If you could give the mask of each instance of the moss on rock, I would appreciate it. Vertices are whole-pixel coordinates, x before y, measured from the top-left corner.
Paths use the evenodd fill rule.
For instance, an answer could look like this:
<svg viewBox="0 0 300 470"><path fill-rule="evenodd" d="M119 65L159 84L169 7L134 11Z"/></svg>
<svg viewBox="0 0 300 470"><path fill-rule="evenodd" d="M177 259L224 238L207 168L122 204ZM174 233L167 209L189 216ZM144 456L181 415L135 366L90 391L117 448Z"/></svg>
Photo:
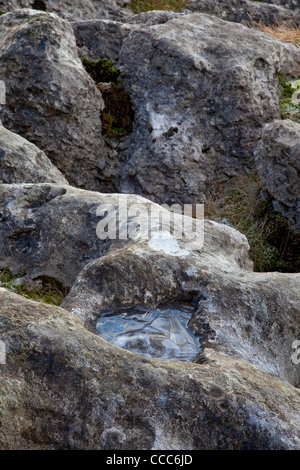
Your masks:
<svg viewBox="0 0 300 470"><path fill-rule="evenodd" d="M90 61L86 56L81 59L86 70L90 75L96 83L105 82L117 82L119 78L120 72L115 66L113 62L109 60L105 59L100 59L97 61Z"/></svg>
<svg viewBox="0 0 300 470"><path fill-rule="evenodd" d="M13 275L9 268L3 268L0 272L0 286L5 288L30 300L59 306L63 301L69 290L63 286L61 282L50 276L40 276L33 280L28 281L26 278L26 271Z"/></svg>

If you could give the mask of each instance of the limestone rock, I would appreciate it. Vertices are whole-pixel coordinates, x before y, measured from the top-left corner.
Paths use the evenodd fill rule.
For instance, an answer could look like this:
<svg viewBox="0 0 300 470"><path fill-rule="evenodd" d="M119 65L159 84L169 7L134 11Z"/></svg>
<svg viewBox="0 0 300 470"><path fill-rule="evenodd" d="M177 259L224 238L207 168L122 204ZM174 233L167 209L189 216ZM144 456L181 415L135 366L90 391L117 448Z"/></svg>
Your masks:
<svg viewBox="0 0 300 470"><path fill-rule="evenodd" d="M69 186L45 184L0 185L0 208L2 206L0 230L0 267L8 267L15 273L26 270L33 278L43 274L55 277L67 285L71 285L82 268L90 261L103 255L112 245L115 250L127 244L136 243L137 238L149 239L148 223L155 208L169 214L167 210L139 196L122 194L103 194L80 190ZM210 229L207 235L210 241L206 250L218 251L224 264L229 262L252 270L252 264L248 257L249 246L245 236L227 226L211 222L208 226ZM117 237L103 240L97 237L97 227L105 213L105 207L116 207L128 211L134 204L142 204L146 211L143 216L128 213L130 217L122 222L127 234L123 241ZM141 230L135 235L134 223L141 225ZM186 243L194 249L194 245L187 238ZM100 205L103 212L102 216L97 210ZM133 233L129 233L128 226L133 227ZM181 222L182 215L176 215ZM154 227L157 225L154 217Z"/></svg>
<svg viewBox="0 0 300 470"><path fill-rule="evenodd" d="M172 203L204 200L208 192L217 188L218 183L226 181L237 173L244 172L254 167L253 151L261 134L264 124L279 117L279 101L280 91L275 73L281 70L292 76L300 74L300 51L290 44L281 43L270 35L207 15L192 14L179 17L166 23L134 31L125 39L119 56L124 85L131 98L135 114L134 130L125 143L122 157L125 161L119 186L122 192L141 194L159 203Z"/></svg>
<svg viewBox="0 0 300 470"><path fill-rule="evenodd" d="M202 364L162 363L139 356L112 345L85 329L79 321L62 308L44 305L30 301L0 288L1 341L6 343L6 364L0 364L1 408L0 445L2 449L31 449L148 450L259 449L300 449L299 425L300 400L299 389L258 370L244 361L211 350L208 362Z"/></svg>
<svg viewBox="0 0 300 470"><path fill-rule="evenodd" d="M248 24L262 23L266 25L284 24L288 26L300 25L300 10L298 0L284 1L272 0L264 2L248 0L190 0L188 4L189 11L213 14L225 20L241 23Z"/></svg>
<svg viewBox="0 0 300 470"><path fill-rule="evenodd" d="M178 18L186 14L185 12L180 13L171 11L152 11L144 12L134 15L134 17L128 21L128 24L140 25L144 27L154 25L163 24L173 19Z"/></svg>
<svg viewBox="0 0 300 470"><path fill-rule="evenodd" d="M0 3L0 9L6 12L10 12L17 9L24 8L30 8L42 11L52 12L63 18L69 20L92 19L97 17L119 19L130 19L133 15L132 10L125 8L121 8L124 3L123 0L86 0L83 2L79 0L2 0Z"/></svg>
<svg viewBox="0 0 300 470"><path fill-rule="evenodd" d="M26 280L34 285L38 276L52 276L71 288L61 308L33 302L0 287L0 449L144 450L269 449L300 449L300 366L292 358L295 342L300 336L300 274L255 273L250 259L247 237L226 225L181 214L181 206L175 214L140 195L146 195L155 202L198 202L235 174L257 166L264 188L274 200L274 208L286 216L295 229L299 229L299 123L278 120L280 90L275 72L300 76L300 50L261 32L203 14L156 12L138 15L124 23L120 22L129 14L120 8L123 0L95 1L12 0L0 3L0 9L34 7L0 16L0 79L7 85L6 104L1 106L1 117L8 128L0 127L0 268L8 268L14 273L27 272L14 286ZM124 308L129 311L155 309L163 314L172 303L193 313L188 325L199 343L199 355L190 362L163 362L138 355L106 342L97 332L96 323L105 314L110 316ZM133 133L120 144L121 154L107 148L101 133L100 111L103 107L102 95L83 68L78 53L93 59L107 58L121 63L124 82L134 104L135 120ZM294 0L214 2L202 1L201 6L234 22L245 22L249 12L269 24L279 19L288 24L293 10L297 19L298 11ZM105 191L123 190L124 194L89 191L69 186L65 177L75 186ZM76 20L72 25L66 19Z"/></svg>
<svg viewBox="0 0 300 470"><path fill-rule="evenodd" d="M4 126L29 140L40 148L63 174L71 184L91 189L111 190L111 179L114 172L116 154L107 150L101 134L100 110L104 107L101 94L84 69L77 54L75 38L70 24L56 15L32 10L18 10L0 17L0 79L6 83L6 105L1 106L1 115Z"/></svg>
<svg viewBox="0 0 300 470"><path fill-rule="evenodd" d="M46 184L30 184L0 185L1 212L0 219L0 264L2 268L9 267L14 274L24 271L32 278L42 275L53 276L68 286L72 285L77 275L86 263L106 252L112 242L118 244L118 240L100 240L96 234L97 225L101 219L97 212L98 206L111 204L115 206L122 205L123 201L129 206L141 202L150 204L150 202L137 196L101 194L96 192L85 191L64 185Z"/></svg>
<svg viewBox="0 0 300 470"><path fill-rule="evenodd" d="M300 163L299 158L300 136L300 124L288 119L286 120L277 120L266 125L263 130L262 138L255 152L256 162L258 172L263 187L274 200L273 204L275 210L288 220L291 230L300 235Z"/></svg>
<svg viewBox="0 0 300 470"><path fill-rule="evenodd" d="M267 3L282 6L288 9L295 10L299 10L300 8L298 0L265 0L265 3Z"/></svg>
<svg viewBox="0 0 300 470"><path fill-rule="evenodd" d="M189 249L189 245L183 240L177 241L181 249L177 254L171 253L163 246L157 252L148 241L132 244L125 249L109 251L102 257L92 261L83 268L62 306L81 319L88 328L95 332L97 322L103 313L116 311L118 306L125 308L146 307L159 310L170 303L187 303L195 306L196 312L189 325L200 335L200 344L202 348L202 361L206 356L206 352L212 349L237 357L251 363L262 370L275 375L295 385L300 385L300 371L291 361L291 345L300 333L300 276L295 274L255 273L238 265L232 256L237 247L237 235L233 229L228 229L227 236L231 234L231 242L227 247L227 251L231 251L231 258L224 255L225 241L221 234L218 224L212 226L210 222L205 221L206 230L205 243L201 250Z"/></svg>
<svg viewBox="0 0 300 470"><path fill-rule="evenodd" d="M55 167L42 151L25 139L11 132L0 125L0 183L41 183L45 182L61 184L68 184L66 180L59 170Z"/></svg>
<svg viewBox="0 0 300 470"><path fill-rule="evenodd" d="M129 35L132 30L138 28L133 25L105 19L95 19L91 20L74 22L72 24L78 49L78 53L80 57L87 57L91 60L108 59L116 63L119 57L119 53L124 39Z"/></svg>
<svg viewBox="0 0 300 470"><path fill-rule="evenodd" d="M99 60L99 58L105 58L117 63L124 39L133 31L145 27L158 24L163 24L171 20L184 15L184 13L178 13L166 11L152 11L134 15L134 17L126 22L115 21L108 19L99 18L85 21L78 21L72 23L77 44L79 57L87 57L91 60Z"/></svg>

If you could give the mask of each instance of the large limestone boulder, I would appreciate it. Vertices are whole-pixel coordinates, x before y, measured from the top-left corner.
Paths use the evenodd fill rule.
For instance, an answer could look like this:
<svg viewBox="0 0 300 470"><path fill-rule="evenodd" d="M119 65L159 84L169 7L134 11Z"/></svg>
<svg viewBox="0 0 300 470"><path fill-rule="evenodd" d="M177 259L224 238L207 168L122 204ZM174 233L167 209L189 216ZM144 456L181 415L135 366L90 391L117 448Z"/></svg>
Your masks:
<svg viewBox="0 0 300 470"><path fill-rule="evenodd" d="M248 0L189 0L188 7L189 11L213 14L225 20L252 25L256 23L262 23L266 25L273 25L277 24L295 27L295 24L300 24L300 10L298 0L270 0L265 2Z"/></svg>
<svg viewBox="0 0 300 470"><path fill-rule="evenodd" d="M158 238L154 235L165 233L158 221L157 208L168 228L167 210L139 196L95 193L66 186L46 184L1 185L0 259L2 267L8 267L15 271L26 269L29 277L48 275L56 277L72 287L61 308L35 304L0 288L0 340L5 344L6 364L1 364L1 413L0 440L2 448L51 449L61 448L76 449L247 449L291 449L299 447L299 367L291 360L294 342L299 335L300 313L300 275L253 273L246 238L234 229L214 222L194 219L176 212L170 225L172 231L182 222L185 228L181 237ZM96 321L107 311L114 312L120 307L131 309L138 307L161 309L163 305L171 302L179 305L190 304L194 310L190 325L199 338L200 355L191 363L168 363L146 358L108 343L97 334ZM129 237L101 238L100 227L110 229L117 219L118 234L128 230ZM190 237L194 223L200 232L204 227L204 237ZM43 409L48 416L56 415L46 427ZM119 218L129 208L127 219ZM206 430L198 434L199 423Z"/></svg>
<svg viewBox="0 0 300 470"><path fill-rule="evenodd" d="M6 104L1 106L1 115L4 126L29 140L40 148L63 174L71 184L91 189L111 190L111 179L114 172L114 151L108 152L102 139L100 112L104 105L100 92L84 69L77 54L75 38L70 24L56 15L32 10L18 10L0 17L0 80L4 81L6 86Z"/></svg>
<svg viewBox="0 0 300 470"><path fill-rule="evenodd" d="M148 222L153 214L154 227L157 227L157 210L170 214L167 210L139 196L122 194L104 194L77 189L70 186L49 184L13 184L0 186L1 223L0 228L0 268L9 267L14 274L26 270L31 277L46 275L55 277L68 286L72 285L77 275L88 262L105 254L109 248L116 250L135 243L140 239L147 240L151 238L148 228ZM210 241L205 250L218 251L224 264L229 262L252 270L252 264L248 257L249 246L245 236L225 225L208 222L206 236ZM109 211L112 207L128 212L128 219L122 219L120 223L126 234L123 239L118 236L101 239L98 230L98 226L107 211L113 219L109 219L112 226L115 220ZM202 238L195 238L195 243L188 237L184 241L188 249L197 250L201 248ZM146 211L143 215L139 216L137 204L141 204ZM135 235L135 223L141 227ZM187 229L191 228L195 234L195 226L186 225ZM181 214L175 215L181 223ZM129 212L132 205L133 209Z"/></svg>
<svg viewBox="0 0 300 470"><path fill-rule="evenodd" d="M193 329L201 336L204 349L215 349L242 359L295 385L299 382L299 371L291 362L291 345L298 335L300 311L299 299L300 281L299 275L277 274L258 274L252 272L252 263L248 257L249 244L244 236L228 226L205 220L205 222L175 213L171 228L179 222L192 225L184 225L185 231L177 238L174 234L167 239L155 235L164 233L159 224L156 211L158 208L168 227L167 210L139 196L134 196L89 192L66 186L46 184L22 184L16 185L1 185L0 259L2 268L9 267L14 274L26 270L28 279L45 275L54 277L73 288L62 305L83 322L85 326L96 333L95 324L103 312L120 306L128 308L143 306L157 309L161 304L175 302L187 302L195 306L195 314L192 324ZM101 238L99 227L106 227L110 231L116 222L118 227L115 236ZM197 237L191 237L193 225L197 223ZM126 209L128 217L118 219L117 214L123 214ZM204 227L204 238L200 234ZM120 236L126 229L126 236Z"/></svg>
<svg viewBox="0 0 300 470"><path fill-rule="evenodd" d="M300 371L291 361L292 350L291 346L300 333L300 276L292 274L264 273L254 273L249 270L250 263L236 263L235 253L246 248L238 233L232 229L222 232L218 225L205 221L206 229L203 249L190 249L189 244L183 240L177 241L180 248L177 252L170 252L170 245L174 240L160 240L161 246L157 246L152 239L133 244L120 250L110 250L103 257L93 260L82 269L62 306L82 320L91 331L96 331L97 322L105 312L117 315L119 306L126 310L146 307L164 311L164 306L176 302L180 311L180 305L190 304L195 306L195 314L189 325L200 335L200 344L202 348L202 361L206 359L206 354L212 349L237 357L251 363L260 369L279 377L295 385L300 385Z"/></svg>
<svg viewBox="0 0 300 470"><path fill-rule="evenodd" d="M212 350L207 361L203 364L189 363L165 363L145 358L112 345L97 335L85 329L80 321L61 308L32 302L0 288L1 341L6 343L6 364L0 364L1 402L0 423L0 445L2 449L38 449L151 450L258 449L300 449L299 423L300 393L298 389L287 383L257 369L246 362Z"/></svg>
<svg viewBox="0 0 300 470"><path fill-rule="evenodd" d="M261 181L263 187L273 199L273 203L274 209L282 215L288 221L291 231L300 236L300 162L299 158L300 138L300 123L288 120L277 120L266 125L263 130L262 138L255 152L256 165Z"/></svg>
<svg viewBox="0 0 300 470"><path fill-rule="evenodd" d="M229 23L207 15L194 14L180 17L163 24L132 32L124 42L120 55L121 68L125 87L131 98L135 114L134 130L125 144L125 154L127 161L123 169L120 187L122 191L139 193L157 202L174 202L204 199L206 194L235 174L253 167L253 151L265 123L280 117L278 100L280 92L275 72L281 70L295 76L300 73L300 54L298 49L291 45L282 43L270 36L234 23Z"/></svg>
<svg viewBox="0 0 300 470"><path fill-rule="evenodd" d="M45 182L61 184L69 184L59 170L55 167L42 151L25 139L6 129L0 124L0 184L21 183L41 183Z"/></svg>
<svg viewBox="0 0 300 470"><path fill-rule="evenodd" d="M194 326L195 330L227 353L234 354L293 383L297 383L297 374L290 362L290 345L297 336L296 323L299 319L299 275L252 274L252 263L248 257L249 246L245 237L231 227L206 220L203 228L203 221L184 217L188 221L198 224L197 231L204 229L204 238L191 238L189 229L194 225L187 225L187 230L178 238L172 236L170 240L156 240L154 234L160 231L155 210L159 209L162 215L170 214L167 210L139 196L94 193L60 185L43 184L1 185L0 201L2 209L0 226L1 268L8 267L15 273L26 270L28 277L33 278L44 275L53 276L68 286L74 284L63 305L95 332L95 322L103 311L121 305L127 307L144 305L156 308L161 303L185 300L192 303L199 302L199 317ZM128 218L118 221L119 233L125 228L126 236L122 238L116 235L109 238L99 236L99 224L110 228L118 220L110 208L117 208L120 214L128 210ZM175 220L182 221L182 214L174 214ZM137 204L142 205L145 211L140 214Z"/></svg>

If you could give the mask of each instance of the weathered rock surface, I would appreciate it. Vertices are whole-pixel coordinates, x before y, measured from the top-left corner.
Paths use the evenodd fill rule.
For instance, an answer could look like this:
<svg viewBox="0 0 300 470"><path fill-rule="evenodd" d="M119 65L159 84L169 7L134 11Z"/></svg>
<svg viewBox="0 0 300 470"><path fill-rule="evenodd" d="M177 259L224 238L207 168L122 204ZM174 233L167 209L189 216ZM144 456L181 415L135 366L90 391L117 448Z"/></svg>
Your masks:
<svg viewBox="0 0 300 470"><path fill-rule="evenodd" d="M300 52L291 45L281 43L271 36L201 14L187 15L162 12L140 15L129 24L105 20L86 21L73 24L80 53L96 60L101 56L117 61L120 55L125 86L131 98L136 115L133 133L119 146L120 156L114 145L110 146L104 141L101 131L100 111L104 106L101 94L83 68L76 51L74 35L69 24L52 14L27 9L2 16L0 20L2 35L0 46L0 78L7 82L7 105L1 107L5 126L37 145L74 186L105 192L117 191L138 193L158 202L188 202L202 200L222 182L239 172L253 167L253 149L261 135L261 129L265 123L279 117L278 99L280 91L274 73L283 70L296 77L300 72ZM242 46L236 49L236 37Z"/></svg>
<svg viewBox="0 0 300 470"><path fill-rule="evenodd" d="M195 304L198 310L192 325L206 348L212 348L242 359L293 384L299 384L299 371L291 362L291 344L299 336L300 311L300 275L271 273L267 274L253 273L248 254L249 246L245 237L230 227L205 220L205 242L202 247L201 240L192 241L186 234L181 240L155 241L153 235L148 233L148 217L152 217L152 210L159 208L165 215L167 211L145 199L137 196L101 194L79 190L71 187L47 184L27 185L1 185L0 203L3 208L0 225L1 267L8 267L16 273L25 269L31 278L43 275L53 276L70 286L79 274L63 306L82 320L87 327L95 331L95 323L103 311L121 306L126 307L144 305L155 308L164 303L184 301ZM141 227L140 232L124 240L100 240L97 236L98 224L110 205L123 209L142 202L148 210L143 216L138 216L136 207L121 227L126 228L131 224L131 233L135 233L135 223ZM114 215L110 215L106 221L109 227L114 221ZM96 209L102 204L101 215ZM175 219L182 219L182 215L176 214Z"/></svg>
<svg viewBox="0 0 300 470"><path fill-rule="evenodd" d="M299 230L299 123L278 120L280 89L274 72L282 72L293 78L300 75L300 51L256 30L203 14L156 12L138 15L126 23L119 22L129 14L119 8L123 0L93 1L12 0L0 3L4 10L30 6L47 11L19 10L0 17L0 78L7 85L6 105L1 106L1 118L10 130L0 127L0 269L9 268L14 273L27 272L17 283L32 282L39 276L51 276L72 288L60 308L31 302L0 287L0 449L172 449L300 449L300 366L292 358L295 342L300 336L300 274L254 273L246 237L229 226L174 213L169 239L154 237L169 232L168 211L138 194L159 202L198 202L232 176L256 166L265 190L274 200L274 209L287 218L295 231ZM110 344L97 334L96 323L104 313L153 309L163 313L173 303L194 313L189 323L199 341L199 354L191 363L165 362L149 359ZM79 55L92 59L107 58L121 64L124 82L134 104L135 122L131 136L116 144L123 152L109 151L101 134L100 110L104 108L101 94L83 68L76 50L75 33ZM272 0L268 3L244 1L202 1L204 10L235 22L245 22L250 13L267 24L279 21L287 24L299 14L294 0ZM117 189L129 194L108 194L70 187L65 177L75 186L111 192ZM177 239L174 232L184 225L184 233ZM72 25L49 10L74 21ZM160 228L159 215L163 216L164 226ZM7 358L3 364L3 343Z"/></svg>
<svg viewBox="0 0 300 470"><path fill-rule="evenodd" d="M163 24L134 31L125 39L120 55L121 70L125 88L130 95L135 113L135 123L133 131L124 145L127 162L122 171L120 187L123 192L142 194L157 202L182 202L202 200L209 191L238 172L245 171L254 166L253 152L265 123L280 117L278 100L280 92L275 72L282 70L296 77L300 72L300 52L295 46L282 43L270 36L234 23L229 23L207 15L193 14L180 17Z"/></svg>
<svg viewBox="0 0 300 470"><path fill-rule="evenodd" d="M115 171L115 152L108 152L102 139L100 112L104 105L100 92L84 69L77 54L75 38L70 24L56 15L32 10L19 10L0 17L0 79L6 83L6 105L1 105L1 115L4 126L22 136L39 147L73 185L93 189L111 190L110 180Z"/></svg>
<svg viewBox="0 0 300 470"><path fill-rule="evenodd" d="M173 302L185 302L195 305L197 311L190 325L201 337L202 361L205 357L207 347L235 356L255 365L262 370L278 376L296 385L300 384L300 371L291 361L291 346L300 331L300 275L274 273L260 274L251 272L249 263L242 265L234 258L237 252L246 248L238 233L229 228L222 233L220 226L205 221L206 235L203 249L189 248L190 245L183 240L177 241L181 249L176 253L169 253L168 248L168 241L158 250L154 250L150 241L143 240L120 250L110 250L102 257L91 262L83 268L62 306L81 319L87 327L94 331L96 323L103 312L107 311L111 312L119 306L128 307L146 306L157 309Z"/></svg>
<svg viewBox="0 0 300 470"><path fill-rule="evenodd" d="M62 308L43 305L29 301L0 288L1 339L6 345L6 365L1 364L0 380L1 384L0 443L2 449L138 449L168 450L213 449L296 449L300 446L299 423L300 391L286 383L258 370L241 360L211 351L208 362L201 364L162 363L141 357L112 345L85 329L80 322Z"/></svg>
<svg viewBox="0 0 300 470"><path fill-rule="evenodd" d="M0 185L0 204L2 208L0 230L0 267L9 267L15 274L26 269L33 278L42 274L55 277L70 286L79 272L88 262L105 254L112 244L116 250L124 245L134 243L141 237L148 238L148 217L153 209L166 210L144 198L135 195L117 194L103 194L76 189L70 186L45 184ZM249 246L245 237L238 232L224 225L211 222L206 226L210 229L207 235L211 241L206 250L218 250L224 263L228 261L246 269L252 269L252 263L248 257ZM97 227L105 213L105 208L116 207L126 210L135 204L143 204L147 211L141 219L133 213L129 213L128 221L120 222L125 228L127 236L124 240L112 239L101 240L97 235ZM135 237L135 223L143 225ZM189 238L186 238L192 248L199 249L199 244L193 245ZM96 211L100 205L103 213ZM157 225L154 212L153 223ZM128 224L133 227L129 233ZM177 214L180 220L182 216Z"/></svg>
<svg viewBox="0 0 300 470"><path fill-rule="evenodd" d="M300 124L288 119L286 120L277 120L266 125L263 130L262 138L255 152L257 169L263 187L274 200L273 204L275 210L288 220L291 230L300 235L300 163L299 159L300 137Z"/></svg>
<svg viewBox="0 0 300 470"><path fill-rule="evenodd" d="M69 184L59 170L55 167L42 151L25 139L13 133L6 129L0 124L0 184L4 183L8 184L13 183L41 183L45 182L61 184Z"/></svg>
<svg viewBox="0 0 300 470"><path fill-rule="evenodd" d="M265 0L265 3L267 3L282 6L289 9L294 10L299 10L300 8L298 0ZM260 0L255 0L258 1Z"/></svg>
<svg viewBox="0 0 300 470"><path fill-rule="evenodd" d="M9 267L13 273L19 273L25 270L32 278L42 275L52 276L69 286L73 283L77 275L86 263L104 254L114 240L101 241L97 236L96 229L101 217L96 215L98 206L104 204L112 204L116 206L124 201L129 205L142 202L150 205L150 202L137 196L101 194L96 192L85 191L64 185L38 184L0 185L1 212L0 235L0 264L2 268Z"/></svg>
<svg viewBox="0 0 300 470"><path fill-rule="evenodd" d="M78 53L80 57L87 57L91 60L98 60L101 58L105 58L117 62L119 58L119 54L123 41L135 27L132 25L115 21L103 19L93 19L95 20L80 21L72 23L78 49Z"/></svg>
<svg viewBox="0 0 300 470"><path fill-rule="evenodd" d="M264 2L248 0L190 0L188 4L189 11L213 14L225 20L230 21L247 24L260 23L267 25L278 24L290 26L294 26L296 24L300 25L300 10L298 1L280 1L274 0ZM296 7L296 2L298 3Z"/></svg>
<svg viewBox="0 0 300 470"><path fill-rule="evenodd" d="M0 2L0 9L6 12L10 12L17 9L24 8L28 8L55 13L61 17L70 20L87 19L91 19L99 17L105 18L109 17L117 19L124 19L131 18L133 15L132 10L121 8L124 3L123 0L86 0L83 2L79 0L4 0Z"/></svg>
<svg viewBox="0 0 300 470"><path fill-rule="evenodd" d="M105 58L117 63L119 59L120 52L124 39L133 31L143 27L147 27L158 24L163 24L173 19L184 16L184 13L178 13L166 11L152 11L143 13L136 15L125 23L119 21L115 21L107 19L97 19L73 22L72 24L78 48L78 53L80 57L87 57L91 60L97 60L100 58Z"/></svg>
<svg viewBox="0 0 300 470"><path fill-rule="evenodd" d="M15 269L26 268L32 277L44 274L54 276L70 285L81 268L85 265L63 305L68 310L32 303L1 289L0 316L1 320L0 339L6 343L7 362L0 377L2 386L0 440L2 448L130 449L295 448L299 445L298 402L299 368L291 363L292 343L299 336L300 310L300 276L285 274L254 274L248 256L249 247L245 237L230 227L209 221L205 222L205 244L191 240L186 233L181 240L154 241L145 224L150 210L160 207L138 196L104 195L64 186L46 184L0 185L2 214L0 228L1 265ZM105 309L134 305L158 306L171 300L178 302L191 302L197 311L190 325L199 334L202 353L198 363L163 363L147 359L111 345L95 334L95 322ZM133 234L137 225L142 229L131 240L99 240L96 236L96 225L111 205L125 208L125 197L129 208L136 203L143 203L148 211L142 216L137 216L135 207L128 220ZM194 431L200 425L206 429L200 434ZM114 216L108 215L107 223L114 222ZM103 203L101 214L95 211ZM174 220L183 219L177 213ZM119 231L125 227L120 222ZM16 404L12 412L12 401Z"/></svg>
<svg viewBox="0 0 300 470"><path fill-rule="evenodd" d="M149 26L154 25L163 24L173 19L178 18L188 13L182 12L180 13L172 11L165 11L156 10L152 11L144 12L134 15L133 18L128 21L128 24L131 24L143 26Z"/></svg>

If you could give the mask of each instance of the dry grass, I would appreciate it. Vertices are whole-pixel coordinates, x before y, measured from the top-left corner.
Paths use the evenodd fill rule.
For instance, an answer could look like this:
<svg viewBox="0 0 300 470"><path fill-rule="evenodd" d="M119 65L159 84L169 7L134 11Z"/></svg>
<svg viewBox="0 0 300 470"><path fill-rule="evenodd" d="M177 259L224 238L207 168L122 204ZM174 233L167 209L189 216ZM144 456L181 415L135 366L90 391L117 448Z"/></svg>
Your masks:
<svg viewBox="0 0 300 470"><path fill-rule="evenodd" d="M300 28L295 25L294 27L289 27L278 25L271 26L267 26L262 23L255 23L262 32L270 33L271 34L281 41L291 43L299 47L300 47Z"/></svg>
<svg viewBox="0 0 300 470"><path fill-rule="evenodd" d="M231 184L228 184L219 190L218 198L214 197L208 199L205 204L205 216L210 219L229 225L246 235L250 245L250 256L254 263L254 269L261 272L272 271L296 272L291 265L286 263L285 256L285 251L287 242L289 238L286 223L281 216L272 212L272 204L270 200L262 200L260 196L262 189L258 176L254 175L236 177Z"/></svg>
<svg viewBox="0 0 300 470"><path fill-rule="evenodd" d="M135 13L145 12L154 10L158 10L171 11L180 12L182 8L186 7L188 3L188 0L132 0L129 6Z"/></svg>

